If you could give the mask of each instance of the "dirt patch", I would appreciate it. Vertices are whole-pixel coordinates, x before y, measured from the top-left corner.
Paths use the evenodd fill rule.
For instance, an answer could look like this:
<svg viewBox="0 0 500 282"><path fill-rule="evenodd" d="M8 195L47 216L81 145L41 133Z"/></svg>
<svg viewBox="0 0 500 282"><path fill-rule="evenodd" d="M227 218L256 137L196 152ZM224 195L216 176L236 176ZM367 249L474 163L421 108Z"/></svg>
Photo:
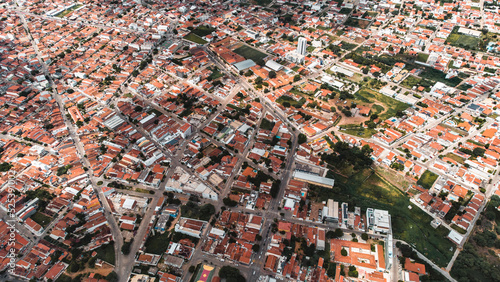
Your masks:
<svg viewBox="0 0 500 282"><path fill-rule="evenodd" d="M174 229L176 224L181 216L181 215L180 208L177 216L172 222L168 230L166 231L170 232L173 228Z"/></svg>
<svg viewBox="0 0 500 282"><path fill-rule="evenodd" d="M77 272L73 273L68 273L66 270L65 275L66 275L72 278L74 278L79 275L81 274L90 273L96 273L101 275L105 277L106 276L114 270L114 267L111 265L107 263L103 263L102 267L92 268L86 268Z"/></svg>
<svg viewBox="0 0 500 282"><path fill-rule="evenodd" d="M376 172L391 184L399 189L404 192L409 188L410 184L414 185L415 181L409 177L404 176L400 173L395 173L394 170L385 168L377 165Z"/></svg>

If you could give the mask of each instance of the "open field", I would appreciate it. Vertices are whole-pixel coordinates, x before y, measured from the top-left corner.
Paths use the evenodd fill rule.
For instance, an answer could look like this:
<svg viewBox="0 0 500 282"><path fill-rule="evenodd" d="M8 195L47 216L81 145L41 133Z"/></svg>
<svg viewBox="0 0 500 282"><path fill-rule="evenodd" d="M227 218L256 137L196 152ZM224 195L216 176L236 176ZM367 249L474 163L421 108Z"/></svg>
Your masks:
<svg viewBox="0 0 500 282"><path fill-rule="evenodd" d="M78 4L76 4L76 5L57 14L54 16L57 17L62 18L66 16L72 12L78 9L84 5Z"/></svg>
<svg viewBox="0 0 500 282"><path fill-rule="evenodd" d="M478 47L479 42L480 38L475 37L463 34L456 33L452 32L448 37L445 42L448 43L453 46L461 47L467 49L471 49L473 50Z"/></svg>
<svg viewBox="0 0 500 282"><path fill-rule="evenodd" d="M342 125L338 126L343 130L340 132L347 134L364 138L369 138L377 132L375 129L364 128L358 124L344 124L346 125ZM353 119L351 118L347 118L347 117L344 119Z"/></svg>
<svg viewBox="0 0 500 282"><path fill-rule="evenodd" d="M426 189L430 189L439 176L436 174L428 170L426 170L421 176L417 182L417 184L421 186Z"/></svg>
<svg viewBox="0 0 500 282"><path fill-rule="evenodd" d="M45 228L50 222L51 222L52 218L40 212L37 212L31 216L31 219L40 225Z"/></svg>
<svg viewBox="0 0 500 282"><path fill-rule="evenodd" d="M306 99L305 98L301 98L299 101L295 101L295 100L287 96L280 96L276 101L276 102L281 104L286 107L288 106L292 106L296 108L301 108L306 101Z"/></svg>
<svg viewBox="0 0 500 282"><path fill-rule="evenodd" d="M409 201L408 197L396 187L392 185L387 181L379 176L370 169L352 174L344 174L345 176L338 174L333 174L336 181L333 189L325 189L317 187L313 187L310 196L318 201L325 201L331 198L336 201L348 203L350 207L358 206L365 210L370 207L380 209L388 210L391 215L392 225L394 237L405 241L411 244L431 260L440 266L445 266L452 257L454 248L454 244L446 238L448 231L445 227L440 227L434 230L430 225L432 218Z"/></svg>
<svg viewBox="0 0 500 282"><path fill-rule="evenodd" d="M355 95L356 99L366 103L378 104L382 104L381 106L386 110L378 115L383 120L391 117L395 115L399 111L406 110L409 106L408 104L401 102L370 89L366 88L361 88Z"/></svg>
<svg viewBox="0 0 500 282"><path fill-rule="evenodd" d="M429 56L429 54L423 53L418 53L416 60L417 61L421 62L426 63Z"/></svg>
<svg viewBox="0 0 500 282"><path fill-rule="evenodd" d="M461 164L464 164L465 159L451 152L446 155L445 156Z"/></svg>
<svg viewBox="0 0 500 282"><path fill-rule="evenodd" d="M190 41L191 41L195 43L201 44L205 44L208 42L206 41L197 35L192 32L190 33L183 38Z"/></svg>
<svg viewBox="0 0 500 282"><path fill-rule="evenodd" d="M97 252L97 256L96 257L113 265L115 264L115 256L114 243L110 244L108 244L98 248L94 250Z"/></svg>
<svg viewBox="0 0 500 282"><path fill-rule="evenodd" d="M236 53L244 57L244 58L253 60L256 64L263 65L264 63L263 59L268 56L267 55L257 50L246 45L242 45L242 46L233 50Z"/></svg>
<svg viewBox="0 0 500 282"><path fill-rule="evenodd" d="M154 235L149 236L145 245L146 245L146 250L144 250L148 253L158 254L162 254L167 250L170 240L169 236L170 232L165 232L162 234L158 232Z"/></svg>
<svg viewBox="0 0 500 282"><path fill-rule="evenodd" d="M371 22L370 20L366 20L350 17L346 20L345 24L346 26L350 26L364 29L368 27L368 26Z"/></svg>
<svg viewBox="0 0 500 282"><path fill-rule="evenodd" d="M199 26L191 32L193 33L200 37L203 37L210 34L214 31L215 31L215 28L209 27L210 26L205 26L201 25L203 26Z"/></svg>

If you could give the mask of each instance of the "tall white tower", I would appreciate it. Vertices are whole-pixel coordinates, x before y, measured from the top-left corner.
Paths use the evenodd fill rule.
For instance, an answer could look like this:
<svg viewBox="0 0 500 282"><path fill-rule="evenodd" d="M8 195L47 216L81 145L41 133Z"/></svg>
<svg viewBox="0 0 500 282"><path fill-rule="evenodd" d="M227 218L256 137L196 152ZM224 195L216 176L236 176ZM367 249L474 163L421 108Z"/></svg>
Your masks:
<svg viewBox="0 0 500 282"><path fill-rule="evenodd" d="M305 55L306 53L307 44L307 40L303 37L301 37L298 39L297 54L301 55Z"/></svg>

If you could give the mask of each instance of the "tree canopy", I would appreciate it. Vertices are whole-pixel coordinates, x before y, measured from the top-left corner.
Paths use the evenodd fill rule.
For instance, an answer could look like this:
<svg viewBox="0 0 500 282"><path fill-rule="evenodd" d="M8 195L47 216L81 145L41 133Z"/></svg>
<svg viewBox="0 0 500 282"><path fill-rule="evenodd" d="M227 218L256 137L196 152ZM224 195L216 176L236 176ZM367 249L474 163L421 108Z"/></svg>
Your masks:
<svg viewBox="0 0 500 282"><path fill-rule="evenodd" d="M334 153L328 155L324 154L321 157L321 159L336 168L340 168L344 167L348 165L352 165L355 170L359 170L370 167L374 161L370 157L372 150L368 145L363 146L361 149L355 145L351 147L348 143L344 142L338 142L333 145L333 149Z"/></svg>

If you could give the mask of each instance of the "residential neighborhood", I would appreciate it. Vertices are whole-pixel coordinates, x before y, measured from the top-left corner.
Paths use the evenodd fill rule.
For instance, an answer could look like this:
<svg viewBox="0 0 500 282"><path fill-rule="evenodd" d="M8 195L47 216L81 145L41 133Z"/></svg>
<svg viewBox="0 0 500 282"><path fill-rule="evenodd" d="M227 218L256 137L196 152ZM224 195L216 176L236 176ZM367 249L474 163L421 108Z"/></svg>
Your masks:
<svg viewBox="0 0 500 282"><path fill-rule="evenodd" d="M441 1L421 0L307 1L297 0L185 1L64 1L0 0L0 238L0 281L261 281L500 281L500 107L500 3L491 0Z"/></svg>

